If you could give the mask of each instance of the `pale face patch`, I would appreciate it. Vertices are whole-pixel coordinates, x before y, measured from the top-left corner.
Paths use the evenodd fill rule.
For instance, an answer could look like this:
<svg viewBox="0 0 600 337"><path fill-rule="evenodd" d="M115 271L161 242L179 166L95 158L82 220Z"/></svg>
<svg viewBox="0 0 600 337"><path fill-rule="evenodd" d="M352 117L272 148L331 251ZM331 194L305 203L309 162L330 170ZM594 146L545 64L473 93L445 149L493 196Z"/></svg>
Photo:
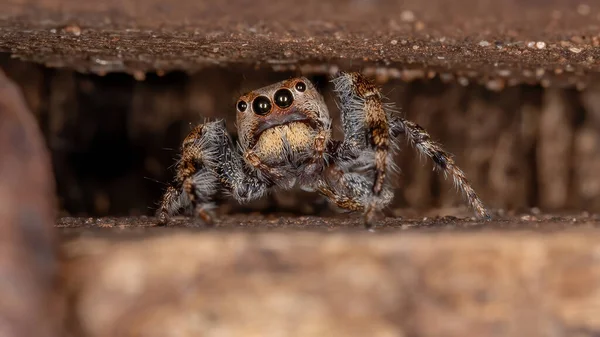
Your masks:
<svg viewBox="0 0 600 337"><path fill-rule="evenodd" d="M265 130L261 135L254 149L255 152L264 163L274 164L284 162L291 154L292 156L301 153L307 153L311 148L313 144L315 135L315 131L306 124L299 122L292 123L278 126Z"/></svg>

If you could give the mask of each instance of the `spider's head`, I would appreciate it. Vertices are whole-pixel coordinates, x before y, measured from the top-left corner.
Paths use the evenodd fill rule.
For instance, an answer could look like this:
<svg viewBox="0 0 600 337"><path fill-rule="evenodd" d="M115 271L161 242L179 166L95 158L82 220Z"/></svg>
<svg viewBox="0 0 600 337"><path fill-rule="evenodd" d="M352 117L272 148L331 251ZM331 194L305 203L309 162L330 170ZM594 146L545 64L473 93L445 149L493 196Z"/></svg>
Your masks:
<svg viewBox="0 0 600 337"><path fill-rule="evenodd" d="M283 132L289 141L301 143L311 141L310 136L317 133L320 129L328 128L329 117L327 108L322 97L310 81L304 77L298 77L276 83L250 92L241 96L236 104L238 132L242 146L247 149L254 148L257 144L266 142L270 143L278 141L273 137L280 137Z"/></svg>

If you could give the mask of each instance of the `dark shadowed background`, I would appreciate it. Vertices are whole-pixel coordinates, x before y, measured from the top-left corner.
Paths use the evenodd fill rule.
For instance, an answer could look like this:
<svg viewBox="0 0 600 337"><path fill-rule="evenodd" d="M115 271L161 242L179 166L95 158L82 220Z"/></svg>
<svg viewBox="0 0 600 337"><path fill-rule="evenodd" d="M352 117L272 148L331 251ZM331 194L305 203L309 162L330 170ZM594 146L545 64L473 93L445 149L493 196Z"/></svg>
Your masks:
<svg viewBox="0 0 600 337"><path fill-rule="evenodd" d="M491 207L515 210L536 207L548 210L570 209L595 211L600 209L600 103L597 71L600 58L600 12L594 5L563 0L461 1L459 6L443 1L401 1L351 0L288 2L218 2L108 1L96 6L73 0L43 0L32 6L20 0L0 4L4 19L0 22L0 66L24 90L27 102L38 119L52 153L62 214L81 215L121 215L152 214L164 186L170 179L179 143L192 124L207 118L224 118L234 134L234 102L241 93L300 73L314 79L328 101L332 115L339 121L327 75L337 70L365 70L385 85L384 93L401 108L403 114L421 124L452 153L486 203ZM412 150L405 146L399 159L402 172L394 208L424 209L463 206L460 196L422 160L417 160ZM267 210L275 207L308 213L321 209L287 192L253 204L250 208Z"/></svg>
<svg viewBox="0 0 600 337"><path fill-rule="evenodd" d="M38 119L52 154L61 208L67 215L123 215L152 214L166 183L171 179L179 144L192 124L208 119L225 118L231 133L235 136L235 101L242 92L299 74L293 71L277 72L247 67L205 69L191 75L181 72L170 72L161 76L150 74L140 81L127 74L94 75L59 69L47 69L37 65L3 58L0 64L6 66L6 73L23 88L27 102ZM491 207L520 210L530 207L546 209L577 209L595 211L600 208L600 100L599 91L593 86L581 91L574 88L544 88L540 85L519 84L500 91L492 91L478 84L464 86L456 81L445 83L437 76L431 79L418 79L408 82L397 79L381 81L385 95L401 109L401 113L423 126L452 153L486 203ZM402 139L402 151L398 159L401 173L397 180L398 191L394 205L399 208L455 207L463 205L461 197L443 177L432 170L432 164L420 157ZM251 205L251 209L267 210L273 207L307 213L319 210L319 201L307 206L306 198L295 198L299 193L281 193ZM339 116L327 74L309 74L310 79L318 85L327 101L334 120L339 123ZM339 128L335 135L342 137Z"/></svg>

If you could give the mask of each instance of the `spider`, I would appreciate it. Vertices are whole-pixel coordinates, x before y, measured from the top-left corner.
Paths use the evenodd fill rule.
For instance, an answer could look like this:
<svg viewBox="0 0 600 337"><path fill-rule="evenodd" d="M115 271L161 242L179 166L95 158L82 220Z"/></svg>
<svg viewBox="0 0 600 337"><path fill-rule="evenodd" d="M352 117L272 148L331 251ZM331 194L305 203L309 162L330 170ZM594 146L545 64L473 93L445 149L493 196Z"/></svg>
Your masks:
<svg viewBox="0 0 600 337"><path fill-rule="evenodd" d="M227 131L223 120L209 121L194 127L184 140L181 147L181 156L177 163L174 184L167 187L157 211L158 225L166 225L172 215L184 210L199 218L208 226L214 226L214 216L212 210L223 195L244 203L263 197L273 189L289 190L295 186L321 194L343 210L363 213L364 226L371 230L393 197L390 177L395 168L392 158L398 147L400 135L405 135L414 147L433 161L437 169L452 177L454 183L464 194L469 204L480 218L490 219L490 215L463 173L446 151L420 126L399 116L391 103L384 103L380 89L371 80L356 72L339 72L332 81L340 110L344 140L332 139L332 121L323 98L312 83L306 77L298 77L279 82L242 95L236 103L238 142L234 143Z"/></svg>

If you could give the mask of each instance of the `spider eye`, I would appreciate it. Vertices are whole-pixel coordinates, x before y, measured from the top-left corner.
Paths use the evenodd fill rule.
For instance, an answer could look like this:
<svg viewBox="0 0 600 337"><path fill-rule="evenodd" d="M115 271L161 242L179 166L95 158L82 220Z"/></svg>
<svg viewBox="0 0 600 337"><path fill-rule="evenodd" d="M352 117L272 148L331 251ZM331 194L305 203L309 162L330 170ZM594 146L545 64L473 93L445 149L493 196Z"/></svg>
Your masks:
<svg viewBox="0 0 600 337"><path fill-rule="evenodd" d="M258 96L253 102L253 106L254 113L258 114L259 115L264 115L268 114L271 110L272 106L270 101L267 97L263 96Z"/></svg>
<svg viewBox="0 0 600 337"><path fill-rule="evenodd" d="M290 106L293 102L294 98L292 93L287 89L280 89L274 93L274 101L277 106L281 108L286 108Z"/></svg>
<svg viewBox="0 0 600 337"><path fill-rule="evenodd" d="M300 92L304 92L306 89L306 85L305 83L300 81L301 82L297 82L295 86L295 89Z"/></svg>
<svg viewBox="0 0 600 337"><path fill-rule="evenodd" d="M237 107L238 111L243 112L247 109L247 103L244 101L239 101L237 105Z"/></svg>

